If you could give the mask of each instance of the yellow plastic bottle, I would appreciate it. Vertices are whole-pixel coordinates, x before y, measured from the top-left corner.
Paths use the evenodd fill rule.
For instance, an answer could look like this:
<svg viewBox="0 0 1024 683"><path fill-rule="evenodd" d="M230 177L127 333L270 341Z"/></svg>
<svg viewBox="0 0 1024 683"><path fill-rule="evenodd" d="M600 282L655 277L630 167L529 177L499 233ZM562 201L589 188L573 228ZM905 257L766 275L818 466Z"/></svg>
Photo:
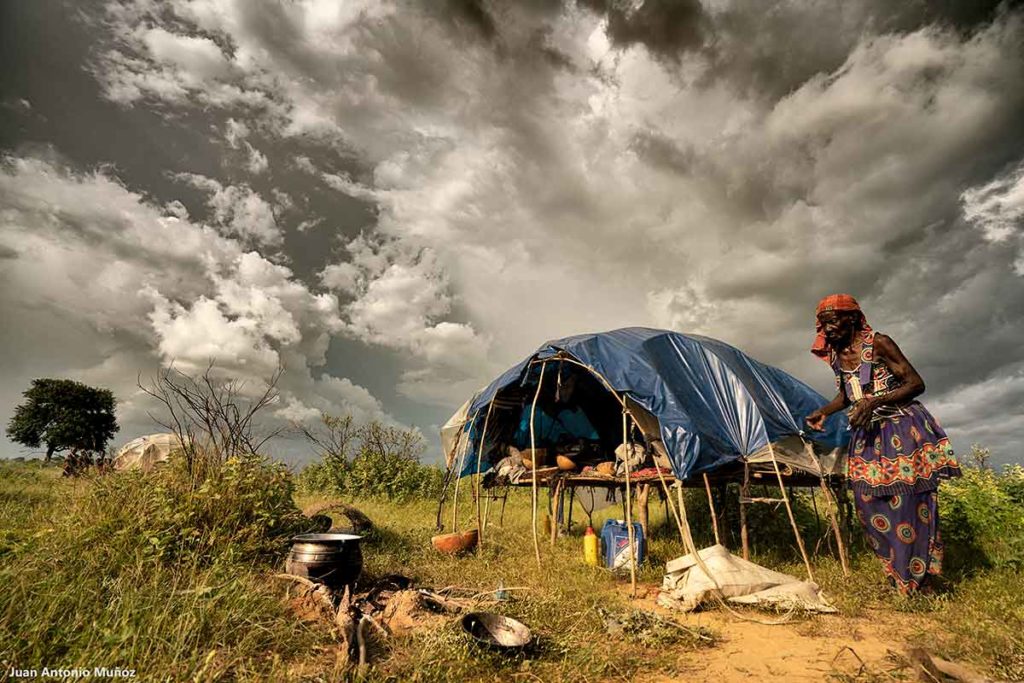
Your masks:
<svg viewBox="0 0 1024 683"><path fill-rule="evenodd" d="M583 538L583 551L585 563L592 566L598 566L598 539L592 527L588 525Z"/></svg>

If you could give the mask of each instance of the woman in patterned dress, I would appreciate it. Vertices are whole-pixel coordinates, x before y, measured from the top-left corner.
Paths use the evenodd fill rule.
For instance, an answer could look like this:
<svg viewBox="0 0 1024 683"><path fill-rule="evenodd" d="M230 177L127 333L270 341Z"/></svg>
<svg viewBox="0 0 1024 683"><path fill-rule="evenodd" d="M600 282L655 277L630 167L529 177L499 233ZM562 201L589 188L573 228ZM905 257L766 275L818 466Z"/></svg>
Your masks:
<svg viewBox="0 0 1024 683"><path fill-rule="evenodd" d="M928 577L941 573L942 545L938 529L937 489L941 479L960 476L960 470L945 432L934 417L915 398L926 390L923 380L892 339L871 329L854 297L838 293L822 299L817 308L817 336L811 352L830 364L836 376L838 394L830 403L806 417L809 428L821 431L826 417L849 406L851 437L848 456L848 481L853 491L858 516L865 529L868 542L880 559L886 574L901 593L910 593L927 586Z"/></svg>

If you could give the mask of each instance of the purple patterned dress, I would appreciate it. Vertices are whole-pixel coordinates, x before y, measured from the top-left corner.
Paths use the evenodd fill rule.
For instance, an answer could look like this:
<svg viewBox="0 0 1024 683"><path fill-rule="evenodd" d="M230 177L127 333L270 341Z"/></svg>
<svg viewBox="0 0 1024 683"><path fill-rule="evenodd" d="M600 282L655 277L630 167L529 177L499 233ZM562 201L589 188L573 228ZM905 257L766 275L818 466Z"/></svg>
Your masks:
<svg viewBox="0 0 1024 683"><path fill-rule="evenodd" d="M940 574L943 548L938 529L937 489L941 479L960 476L960 469L947 436L935 418L916 400L901 406L883 406L875 410L871 422L865 427L853 429L848 454L848 480L853 492L858 516L865 529L867 540L882 562L883 569L902 593L910 593L925 585L928 576ZM834 351L829 356L839 387L852 402L864 397L889 392L900 384L883 361L875 361L873 351L874 331L861 331L862 351L859 369L843 370Z"/></svg>

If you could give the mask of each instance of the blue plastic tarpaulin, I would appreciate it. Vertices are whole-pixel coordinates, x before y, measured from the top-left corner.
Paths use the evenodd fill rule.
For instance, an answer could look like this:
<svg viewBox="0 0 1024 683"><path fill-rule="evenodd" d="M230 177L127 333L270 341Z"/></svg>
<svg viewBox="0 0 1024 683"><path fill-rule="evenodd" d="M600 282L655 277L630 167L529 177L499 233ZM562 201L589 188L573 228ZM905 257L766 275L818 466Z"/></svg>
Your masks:
<svg viewBox="0 0 1024 683"><path fill-rule="evenodd" d="M783 438L802 434L830 449L844 446L848 440L847 418L840 412L828 418L824 432L807 431L803 419L828 401L804 383L780 369L756 361L730 345L707 337L654 329L632 327L600 333L583 334L547 342L527 358L506 371L476 395L470 405L464 436L469 439L461 477L476 470L477 444L488 404L505 388L515 384L536 386L536 361L565 354L598 374L621 396L630 398L656 418L675 476L680 479L715 470L761 450Z"/></svg>

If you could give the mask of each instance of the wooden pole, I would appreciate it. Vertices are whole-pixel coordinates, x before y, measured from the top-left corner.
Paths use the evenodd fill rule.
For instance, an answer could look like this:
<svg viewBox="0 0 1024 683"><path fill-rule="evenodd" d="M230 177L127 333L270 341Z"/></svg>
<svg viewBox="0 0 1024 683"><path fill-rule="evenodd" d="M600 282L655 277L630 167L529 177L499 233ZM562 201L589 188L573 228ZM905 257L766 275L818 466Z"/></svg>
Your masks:
<svg viewBox="0 0 1024 683"><path fill-rule="evenodd" d="M485 530L488 524L489 514L489 509L494 496L489 493L485 501L484 505L484 509L483 526Z"/></svg>
<svg viewBox="0 0 1024 683"><path fill-rule="evenodd" d="M650 488L650 484L641 484L638 490L639 519L645 538L649 538L649 516L648 503Z"/></svg>
<svg viewBox="0 0 1024 683"><path fill-rule="evenodd" d="M847 553L836 514L839 503L834 500L828 487L825 482L820 463L813 451L813 447L808 441L804 440L804 448L818 468L819 474L819 483L825 499L825 504L828 510L829 521L837 542L837 548L840 558L841 566L845 577L850 576Z"/></svg>
<svg viewBox="0 0 1024 683"><path fill-rule="evenodd" d="M567 533L571 533L572 529L572 521L576 487L572 485L569 489L569 501L568 510L565 527Z"/></svg>
<svg viewBox="0 0 1024 683"><path fill-rule="evenodd" d="M477 463L474 490L474 494L476 501L476 513L478 537L477 553L482 550L484 542L484 531L481 512L481 496L482 492L481 475L482 460L485 452L485 442L489 421L494 405L493 397L489 405L477 450Z"/></svg>
<svg viewBox="0 0 1024 683"><path fill-rule="evenodd" d="M696 547L692 540L692 534L688 522L685 505L683 491L683 481L677 481L678 517L680 527L680 531L688 551L694 554L695 560L699 560L699 556ZM710 573L706 572L708 577L713 577Z"/></svg>
<svg viewBox="0 0 1024 683"><path fill-rule="evenodd" d="M780 488L783 503L784 503L796 540L799 549L807 570L809 580L814 582L813 570L794 516L774 451L773 445L769 442L768 446L773 466Z"/></svg>
<svg viewBox="0 0 1024 683"><path fill-rule="evenodd" d="M685 545L686 537L683 528L682 520L672 501L671 496L667 482L659 467L658 470L658 474L664 491L666 503L671 510L677 524L681 539ZM678 482L680 489L682 488L682 483ZM680 497L680 503L683 501Z"/></svg>
<svg viewBox="0 0 1024 683"><path fill-rule="evenodd" d="M705 485L709 506L715 540L716 545L721 544L716 513L711 490L707 473L703 473L703 480Z"/></svg>
<svg viewBox="0 0 1024 683"><path fill-rule="evenodd" d="M560 491L563 485L563 478L556 478L554 486L552 500L552 520L550 532L550 545L554 547L557 537L558 530L559 504L559 499Z"/></svg>
<svg viewBox="0 0 1024 683"><path fill-rule="evenodd" d="M632 597L636 598L636 588L637 584L636 577L636 545L632 519L632 508L629 464L631 456L628 443L627 412L623 404L622 421L626 487L626 495L625 502L626 512L627 534L629 542L629 564L630 568Z"/></svg>
<svg viewBox="0 0 1024 683"><path fill-rule="evenodd" d="M744 560L749 560L749 543L746 506L749 498L749 481L750 483L749 464L744 460L744 477L739 499L740 505L739 513L740 513L742 556Z"/></svg>
<svg viewBox="0 0 1024 683"><path fill-rule="evenodd" d="M462 478L461 473L464 466L466 452L468 447L463 449L455 475L456 481L453 497L452 524L452 532L457 531L457 523L458 495L460 483ZM479 413L479 409L474 415L470 424L470 434L467 438L471 435L472 430Z"/></svg>
<svg viewBox="0 0 1024 683"><path fill-rule="evenodd" d="M534 419L536 406L540 393L547 363L542 363L537 388L531 405L530 418L530 433L532 476L532 536L535 552L536 561L539 568L541 563L537 527L538 505L537 460Z"/></svg>

